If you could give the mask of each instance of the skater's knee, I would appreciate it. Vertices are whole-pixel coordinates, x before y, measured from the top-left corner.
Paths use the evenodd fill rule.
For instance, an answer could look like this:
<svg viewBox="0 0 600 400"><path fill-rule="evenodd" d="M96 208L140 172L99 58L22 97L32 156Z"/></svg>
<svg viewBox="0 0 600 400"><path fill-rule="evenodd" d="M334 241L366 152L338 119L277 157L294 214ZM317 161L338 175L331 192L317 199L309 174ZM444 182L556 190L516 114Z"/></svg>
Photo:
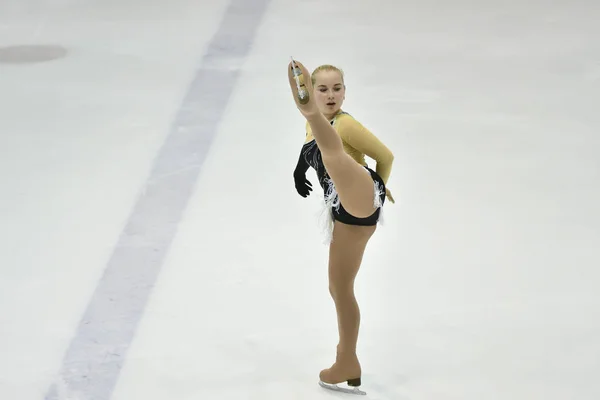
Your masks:
<svg viewBox="0 0 600 400"><path fill-rule="evenodd" d="M332 298L335 299L336 297L336 292L337 294L336 287L334 285L330 284L329 287L329 292Z"/></svg>
<svg viewBox="0 0 600 400"><path fill-rule="evenodd" d="M341 184L346 187L350 182L354 182L356 177L355 173L359 166L350 156L343 151L340 151L326 156L322 154L323 163L330 177L338 184Z"/></svg>
<svg viewBox="0 0 600 400"><path fill-rule="evenodd" d="M354 289L350 283L341 283L333 282L329 284L329 292L331 296L334 300L340 300L349 299L351 300L354 296Z"/></svg>

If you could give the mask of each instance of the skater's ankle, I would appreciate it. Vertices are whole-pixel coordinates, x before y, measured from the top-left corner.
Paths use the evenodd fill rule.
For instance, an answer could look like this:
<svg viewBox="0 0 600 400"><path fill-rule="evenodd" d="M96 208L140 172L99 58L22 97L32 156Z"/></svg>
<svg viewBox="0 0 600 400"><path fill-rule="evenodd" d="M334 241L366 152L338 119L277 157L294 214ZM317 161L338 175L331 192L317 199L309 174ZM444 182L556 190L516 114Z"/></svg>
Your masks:
<svg viewBox="0 0 600 400"><path fill-rule="evenodd" d="M315 122L321 119L325 119L325 116L315 107L311 108L302 110L302 113L305 118L310 125L311 122Z"/></svg>
<svg viewBox="0 0 600 400"><path fill-rule="evenodd" d="M339 344L338 344L336 348L336 352L338 356L346 357L357 358L357 356L356 347L345 347Z"/></svg>

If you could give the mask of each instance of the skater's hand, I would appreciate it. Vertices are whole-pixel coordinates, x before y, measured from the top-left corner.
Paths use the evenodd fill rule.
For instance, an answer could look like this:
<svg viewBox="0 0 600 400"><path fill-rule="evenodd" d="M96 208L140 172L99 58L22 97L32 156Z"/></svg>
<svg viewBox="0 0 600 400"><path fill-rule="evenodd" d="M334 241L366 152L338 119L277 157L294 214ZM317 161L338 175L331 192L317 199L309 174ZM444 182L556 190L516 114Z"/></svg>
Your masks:
<svg viewBox="0 0 600 400"><path fill-rule="evenodd" d="M298 193L301 197L306 198L310 193L313 190L311 182L306 179L305 174L296 174L295 172L294 176L295 186Z"/></svg>
<svg viewBox="0 0 600 400"><path fill-rule="evenodd" d="M386 188L386 197L391 203L395 204L395 201L392 195L390 190Z"/></svg>

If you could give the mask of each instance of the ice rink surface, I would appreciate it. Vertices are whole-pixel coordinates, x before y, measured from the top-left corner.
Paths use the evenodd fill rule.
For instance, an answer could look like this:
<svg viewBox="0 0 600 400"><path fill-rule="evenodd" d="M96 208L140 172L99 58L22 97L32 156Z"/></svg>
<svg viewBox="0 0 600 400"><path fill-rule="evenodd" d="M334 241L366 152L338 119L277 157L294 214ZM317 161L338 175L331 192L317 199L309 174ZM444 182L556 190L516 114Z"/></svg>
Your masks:
<svg viewBox="0 0 600 400"><path fill-rule="evenodd" d="M304 137L304 121L295 108L287 85L286 68L291 54L311 68L326 62L341 66L346 73L347 97L344 107L383 140L397 156L389 186L398 202L385 205L385 221L370 243L356 286L362 317L359 351L367 400L599 400L600 389L600 9L594 1L325 1L258 0L168 1L3 0L0 9L0 400L290 400L350 398L318 387L318 372L333 363L337 338L335 311L327 289L327 253L316 217L322 202L319 190L305 200L295 193L291 175ZM8 46L58 45L64 56L45 62L17 62L28 55Z"/></svg>

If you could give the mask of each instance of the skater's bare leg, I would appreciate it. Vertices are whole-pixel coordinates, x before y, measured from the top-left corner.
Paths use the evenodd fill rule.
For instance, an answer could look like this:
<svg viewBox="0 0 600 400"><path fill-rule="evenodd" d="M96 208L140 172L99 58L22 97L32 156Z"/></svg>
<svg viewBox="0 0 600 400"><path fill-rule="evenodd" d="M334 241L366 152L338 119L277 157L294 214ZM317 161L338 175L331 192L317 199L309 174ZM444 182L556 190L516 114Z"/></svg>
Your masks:
<svg viewBox="0 0 600 400"><path fill-rule="evenodd" d="M313 88L309 72L300 62L295 62L296 66L302 71L302 81L311 99L305 104L301 104L297 97L298 91L296 80L293 71L293 64L289 63L288 70L289 83L297 106L311 127L312 133L321 152L324 165L335 186L340 201L348 212L358 218L368 217L375 212L373 182L370 173L362 166L345 153L341 138L325 117L318 109L313 96Z"/></svg>
<svg viewBox="0 0 600 400"><path fill-rule="evenodd" d="M320 375L321 380L327 383L337 383L361 377L361 367L356 352L360 323L360 310L354 294L354 282L360 268L367 243L375 231L376 226L350 226L335 221L333 233L333 240L330 246L329 263L329 289L335 304L338 321L339 341L336 360L335 364L330 368L322 371Z"/></svg>

